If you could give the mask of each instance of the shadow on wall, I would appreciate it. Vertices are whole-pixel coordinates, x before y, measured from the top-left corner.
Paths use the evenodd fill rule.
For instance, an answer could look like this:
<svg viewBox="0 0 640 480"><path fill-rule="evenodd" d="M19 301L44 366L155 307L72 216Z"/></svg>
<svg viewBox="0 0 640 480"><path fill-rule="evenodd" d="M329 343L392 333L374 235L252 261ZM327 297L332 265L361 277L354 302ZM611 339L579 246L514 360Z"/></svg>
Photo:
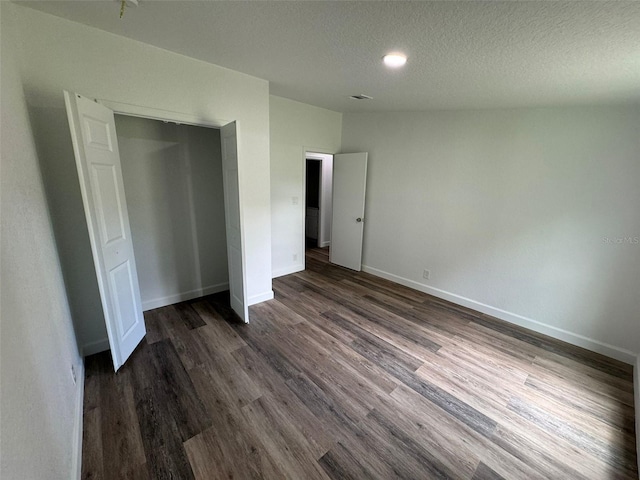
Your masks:
<svg viewBox="0 0 640 480"><path fill-rule="evenodd" d="M209 128L197 127L188 130L188 138L190 149L206 152L198 163L192 163L191 168L192 172L191 177L194 194L194 210L195 234L198 239L198 251L200 274L203 287L228 282L228 261L223 179L221 137L220 131Z"/></svg>
<svg viewBox="0 0 640 480"><path fill-rule="evenodd" d="M55 107L39 107L29 106L29 115L32 126L56 242L78 345L81 353L84 347L103 341L107 336L101 301L94 266L71 138L63 96L61 91L60 96L49 104L60 104Z"/></svg>

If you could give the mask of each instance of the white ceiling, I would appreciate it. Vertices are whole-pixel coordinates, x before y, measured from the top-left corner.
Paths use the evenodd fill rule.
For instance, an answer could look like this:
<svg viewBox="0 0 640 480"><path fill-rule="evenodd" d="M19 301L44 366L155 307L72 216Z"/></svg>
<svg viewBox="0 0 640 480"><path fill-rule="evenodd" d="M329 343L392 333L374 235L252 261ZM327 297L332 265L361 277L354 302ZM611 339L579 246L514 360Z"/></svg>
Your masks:
<svg viewBox="0 0 640 480"><path fill-rule="evenodd" d="M374 111L504 107L640 101L640 2L471 1L419 2L389 1L314 1L284 2L262 1L174 1L140 0L140 6L127 8L124 18L120 20L118 1L75 1L26 2L30 7L195 58L269 80L272 94L339 111ZM383 67L381 56L391 50L403 50L410 58L405 68L396 72ZM356 101L347 97L362 93L375 97L371 101Z"/></svg>

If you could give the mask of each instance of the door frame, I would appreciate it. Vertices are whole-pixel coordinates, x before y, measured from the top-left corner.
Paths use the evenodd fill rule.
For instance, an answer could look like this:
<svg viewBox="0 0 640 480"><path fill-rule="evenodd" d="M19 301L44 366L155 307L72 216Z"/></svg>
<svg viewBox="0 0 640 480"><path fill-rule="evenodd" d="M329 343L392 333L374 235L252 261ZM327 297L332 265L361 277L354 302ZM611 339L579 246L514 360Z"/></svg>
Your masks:
<svg viewBox="0 0 640 480"><path fill-rule="evenodd" d="M101 99L97 98L98 102L114 111L115 114L125 115L175 123L182 124L219 129L223 126L235 121L238 126L240 121L209 117L198 117L184 113L150 107L119 102L106 99Z"/></svg>
<svg viewBox="0 0 640 480"><path fill-rule="evenodd" d="M239 156L240 121L236 120L230 120L206 116L195 116L178 112L150 107L141 105L130 104L111 100L97 98L97 102L112 110L116 114L174 123L209 128L213 128L221 130L223 126L235 122L236 128L237 155ZM240 234L241 243L242 247L241 252L243 291L244 301L248 305L247 291L246 258L246 253L245 249L246 243L242 196L239 194ZM242 193L242 173L240 168L238 168L238 185L239 193ZM248 316L244 321L248 323Z"/></svg>
<svg viewBox="0 0 640 480"><path fill-rule="evenodd" d="M303 147L302 160L302 196L301 200L302 206L302 262L303 270L306 270L306 257L305 253L306 247L306 174L307 176L306 162L307 158L321 161L320 178L321 186L324 178L323 167L324 159L318 157L314 158L314 154L328 155L333 156L337 153L323 148ZM322 202L324 199L322 189L321 187L319 193L320 207L318 242L320 243L321 239L321 232L324 232L323 221L326 214L326 209L322 208Z"/></svg>

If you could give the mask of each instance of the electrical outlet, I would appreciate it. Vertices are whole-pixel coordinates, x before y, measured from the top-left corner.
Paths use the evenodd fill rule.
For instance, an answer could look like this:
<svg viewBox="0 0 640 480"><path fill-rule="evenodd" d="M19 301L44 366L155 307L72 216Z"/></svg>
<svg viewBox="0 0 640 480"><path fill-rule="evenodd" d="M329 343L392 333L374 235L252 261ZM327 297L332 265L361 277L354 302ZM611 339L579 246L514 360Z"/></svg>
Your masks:
<svg viewBox="0 0 640 480"><path fill-rule="evenodd" d="M293 260L295 263L298 259L298 255L297 254L293 254Z"/></svg>
<svg viewBox="0 0 640 480"><path fill-rule="evenodd" d="M74 384L75 386L77 382L76 371L75 373L75 368L74 364L71 364L70 370L72 378Z"/></svg>
<svg viewBox="0 0 640 480"><path fill-rule="evenodd" d="M295 196L293 197L292 198L292 204L294 205L298 205L299 203L299 197Z"/></svg>
<svg viewBox="0 0 640 480"><path fill-rule="evenodd" d="M429 279L430 277L430 271L426 269L423 272L423 278L425 279Z"/></svg>

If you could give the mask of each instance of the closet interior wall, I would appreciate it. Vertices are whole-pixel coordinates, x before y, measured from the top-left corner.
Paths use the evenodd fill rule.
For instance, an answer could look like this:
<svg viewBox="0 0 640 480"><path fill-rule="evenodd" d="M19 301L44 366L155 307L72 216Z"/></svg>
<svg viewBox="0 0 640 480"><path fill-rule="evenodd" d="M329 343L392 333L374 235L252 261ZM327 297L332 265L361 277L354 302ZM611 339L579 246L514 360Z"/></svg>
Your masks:
<svg viewBox="0 0 640 480"><path fill-rule="evenodd" d="M169 123L149 119L120 115L116 115L116 127L122 165L126 199L131 227L143 309L147 310L228 289L228 276L220 132L216 129Z"/></svg>

